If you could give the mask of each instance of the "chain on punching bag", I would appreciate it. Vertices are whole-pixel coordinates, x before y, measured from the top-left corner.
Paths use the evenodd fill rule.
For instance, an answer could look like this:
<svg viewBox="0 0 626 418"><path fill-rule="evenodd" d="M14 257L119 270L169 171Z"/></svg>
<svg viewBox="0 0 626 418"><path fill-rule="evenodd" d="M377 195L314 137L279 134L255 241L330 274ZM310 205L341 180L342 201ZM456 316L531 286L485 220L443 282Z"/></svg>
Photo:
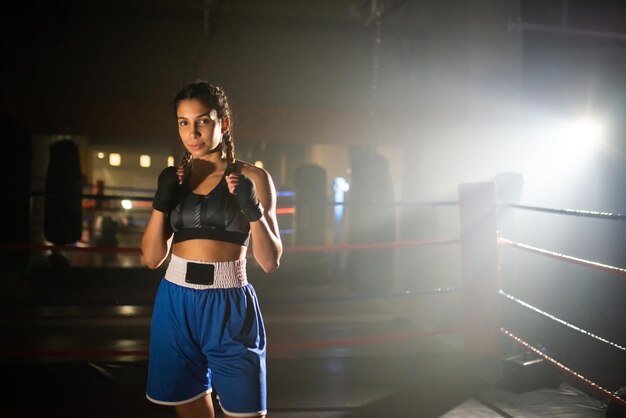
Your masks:
<svg viewBox="0 0 626 418"><path fill-rule="evenodd" d="M51 144L49 151L49 160L45 184L44 233L46 240L56 244L67 244L76 242L80 239L82 230L82 201L81 197L82 190L80 165L78 148L76 144L70 140L61 140Z"/></svg>
<svg viewBox="0 0 626 418"><path fill-rule="evenodd" d="M372 152L364 151L354 156L352 160L352 180L347 211L349 243L395 242L395 212L393 203L393 188L387 162L385 158ZM381 248L355 251L348 254L346 265L346 275L349 286L358 291L369 293L385 292L389 290L393 284L394 268L394 250L390 248Z"/></svg>

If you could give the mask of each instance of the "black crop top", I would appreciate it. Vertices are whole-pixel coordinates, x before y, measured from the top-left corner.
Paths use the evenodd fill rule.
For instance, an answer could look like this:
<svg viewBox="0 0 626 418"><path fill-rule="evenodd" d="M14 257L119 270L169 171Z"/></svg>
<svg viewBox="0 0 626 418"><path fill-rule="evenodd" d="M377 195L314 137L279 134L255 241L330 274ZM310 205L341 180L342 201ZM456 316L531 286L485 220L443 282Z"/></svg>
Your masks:
<svg viewBox="0 0 626 418"><path fill-rule="evenodd" d="M188 192L181 202L170 214L170 224L174 232L173 243L194 239L208 239L248 246L250 235L250 227L249 222L239 208L233 196L228 190L225 175L215 187L206 195L200 195Z"/></svg>

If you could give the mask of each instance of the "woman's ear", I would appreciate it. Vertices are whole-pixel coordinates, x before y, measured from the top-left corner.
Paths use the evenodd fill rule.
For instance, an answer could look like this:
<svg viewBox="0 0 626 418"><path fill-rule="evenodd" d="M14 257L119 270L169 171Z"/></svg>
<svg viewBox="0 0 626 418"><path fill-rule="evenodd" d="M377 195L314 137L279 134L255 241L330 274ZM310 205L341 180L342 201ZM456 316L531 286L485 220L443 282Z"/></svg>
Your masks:
<svg viewBox="0 0 626 418"><path fill-rule="evenodd" d="M229 116L225 116L222 120L221 123L221 127L222 133L223 133L227 132L230 128L230 118Z"/></svg>

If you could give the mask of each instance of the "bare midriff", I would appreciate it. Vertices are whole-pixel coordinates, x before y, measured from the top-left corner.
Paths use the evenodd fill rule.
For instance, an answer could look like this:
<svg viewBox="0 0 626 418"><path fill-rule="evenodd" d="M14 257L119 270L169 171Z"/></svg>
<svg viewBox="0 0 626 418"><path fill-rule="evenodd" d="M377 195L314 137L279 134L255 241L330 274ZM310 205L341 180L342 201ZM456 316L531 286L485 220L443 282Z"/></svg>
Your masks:
<svg viewBox="0 0 626 418"><path fill-rule="evenodd" d="M172 252L176 256L190 260L195 260L209 262L217 262L232 261L246 258L247 247L237 244L205 239L194 239L180 242L173 245Z"/></svg>

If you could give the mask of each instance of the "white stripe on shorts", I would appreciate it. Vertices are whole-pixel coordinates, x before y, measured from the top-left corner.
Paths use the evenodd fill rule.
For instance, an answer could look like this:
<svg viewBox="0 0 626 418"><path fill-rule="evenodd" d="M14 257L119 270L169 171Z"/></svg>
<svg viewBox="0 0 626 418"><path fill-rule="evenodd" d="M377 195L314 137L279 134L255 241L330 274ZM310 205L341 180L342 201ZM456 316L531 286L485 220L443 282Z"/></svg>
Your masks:
<svg viewBox="0 0 626 418"><path fill-rule="evenodd" d="M165 275L166 280L178 285L199 290L242 287L248 284L246 273L246 259L223 262L209 262L194 260L189 260L172 254ZM211 285L204 285L188 283L185 280L188 262L203 264L211 264L215 266L214 275L214 283Z"/></svg>

